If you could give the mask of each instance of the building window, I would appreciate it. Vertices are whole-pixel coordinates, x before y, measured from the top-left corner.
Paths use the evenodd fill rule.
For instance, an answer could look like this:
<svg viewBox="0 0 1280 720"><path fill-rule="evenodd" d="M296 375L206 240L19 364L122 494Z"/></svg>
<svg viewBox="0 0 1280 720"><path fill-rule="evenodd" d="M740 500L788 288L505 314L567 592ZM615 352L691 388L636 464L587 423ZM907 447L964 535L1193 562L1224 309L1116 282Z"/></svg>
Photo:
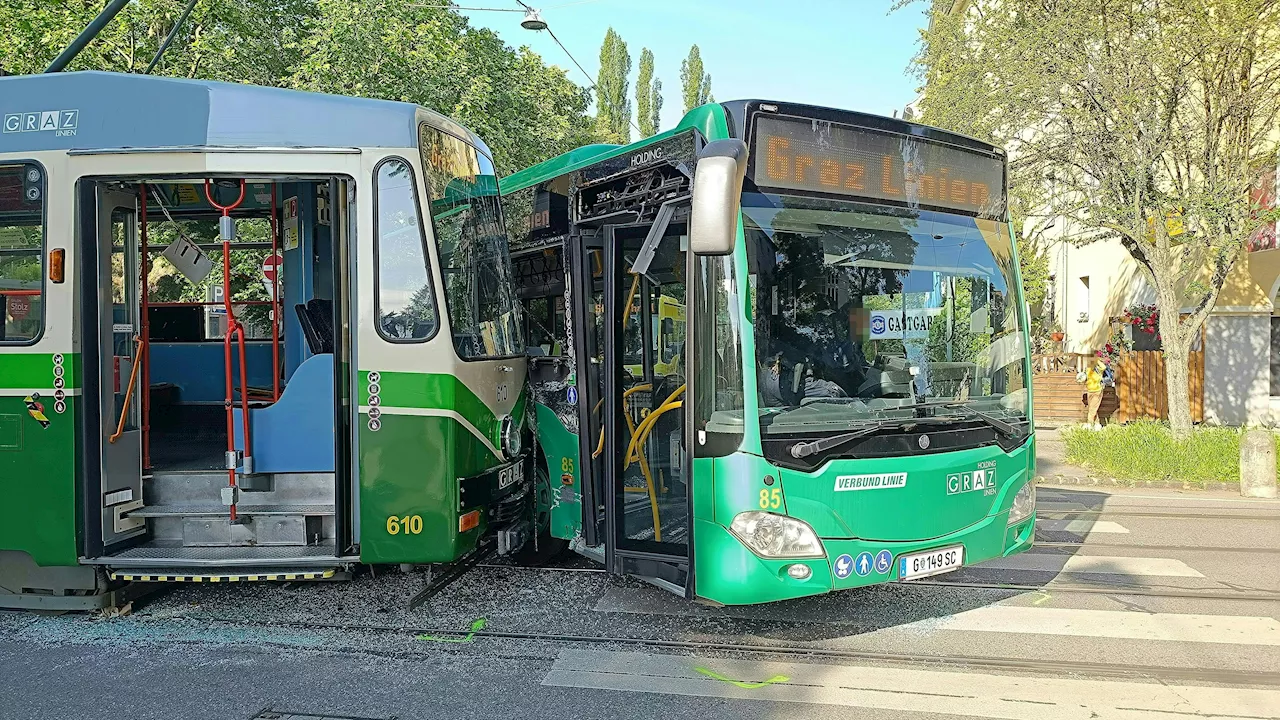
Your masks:
<svg viewBox="0 0 1280 720"><path fill-rule="evenodd" d="M44 172L40 166L34 164L0 165L0 321L0 344L33 344L42 334L44 310L44 203L45 191Z"/></svg>
<svg viewBox="0 0 1280 720"><path fill-rule="evenodd" d="M394 342L421 342L435 335L438 323L413 172L409 164L400 158L392 158L382 162L376 171L375 200L378 329L383 337Z"/></svg>
<svg viewBox="0 0 1280 720"><path fill-rule="evenodd" d="M1077 289L1077 299L1076 303L1077 311L1077 321L1083 323L1089 322L1090 318L1091 301L1090 294L1090 276L1083 276L1079 278L1079 285Z"/></svg>

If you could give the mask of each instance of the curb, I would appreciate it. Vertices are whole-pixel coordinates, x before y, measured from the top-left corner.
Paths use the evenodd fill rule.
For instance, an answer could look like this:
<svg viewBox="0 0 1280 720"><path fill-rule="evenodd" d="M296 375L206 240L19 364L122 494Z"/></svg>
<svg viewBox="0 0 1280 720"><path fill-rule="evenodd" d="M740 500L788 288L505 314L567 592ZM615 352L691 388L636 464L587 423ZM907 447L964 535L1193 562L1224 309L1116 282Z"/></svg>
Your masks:
<svg viewBox="0 0 1280 720"><path fill-rule="evenodd" d="M1168 480L1138 480L1088 475L1066 475L1057 474L1048 476L1040 475L1036 477L1036 485L1057 485L1134 488L1148 488L1219 491L1239 491L1239 484L1214 481L1200 484Z"/></svg>

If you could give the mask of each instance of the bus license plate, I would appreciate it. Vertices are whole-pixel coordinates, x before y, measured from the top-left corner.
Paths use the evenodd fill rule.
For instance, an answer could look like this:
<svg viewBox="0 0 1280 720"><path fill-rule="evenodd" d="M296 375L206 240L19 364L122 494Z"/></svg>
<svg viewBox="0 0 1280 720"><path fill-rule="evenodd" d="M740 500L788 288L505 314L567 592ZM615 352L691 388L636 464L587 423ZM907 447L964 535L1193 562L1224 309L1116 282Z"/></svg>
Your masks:
<svg viewBox="0 0 1280 720"><path fill-rule="evenodd" d="M505 489L522 479L522 466L518 464L511 467L499 471L499 489Z"/></svg>
<svg viewBox="0 0 1280 720"><path fill-rule="evenodd" d="M906 580L934 575L952 571L961 568L964 563L964 545L957 545L924 552L899 556L899 580Z"/></svg>

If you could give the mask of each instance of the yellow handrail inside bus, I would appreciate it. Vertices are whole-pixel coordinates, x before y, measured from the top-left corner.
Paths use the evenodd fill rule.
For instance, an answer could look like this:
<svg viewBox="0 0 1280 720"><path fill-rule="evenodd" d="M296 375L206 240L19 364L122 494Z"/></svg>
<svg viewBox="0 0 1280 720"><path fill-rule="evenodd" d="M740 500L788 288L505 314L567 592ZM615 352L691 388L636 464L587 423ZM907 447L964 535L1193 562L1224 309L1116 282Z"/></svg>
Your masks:
<svg viewBox="0 0 1280 720"><path fill-rule="evenodd" d="M635 432L629 417L628 409L626 406L626 399L635 392L653 389L650 384L646 383L640 385L634 386L623 393L624 405L624 414L627 418L630 431ZM593 458L597 457L603 452L604 436L604 429L602 425L599 435L598 445L592 454ZM599 410L604 399L600 399L593 408L593 413Z"/></svg>
<svg viewBox="0 0 1280 720"><path fill-rule="evenodd" d="M682 407L682 402L674 399L683 393L688 385L682 385L669 395L662 405L643 420L632 435L631 441L624 456L627 460L624 468L630 464L633 453L639 451L647 439L649 433L656 422L657 418L667 411Z"/></svg>

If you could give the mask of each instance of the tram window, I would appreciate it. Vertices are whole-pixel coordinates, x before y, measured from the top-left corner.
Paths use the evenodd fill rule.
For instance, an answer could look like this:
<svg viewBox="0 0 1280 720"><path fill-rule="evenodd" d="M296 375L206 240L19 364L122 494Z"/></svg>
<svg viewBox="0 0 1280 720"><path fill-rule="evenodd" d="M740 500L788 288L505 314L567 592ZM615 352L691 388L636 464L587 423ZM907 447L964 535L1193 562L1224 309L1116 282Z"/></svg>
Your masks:
<svg viewBox="0 0 1280 720"><path fill-rule="evenodd" d="M421 341L434 336L438 325L435 303L431 287L413 172L407 162L397 157L381 162L378 168L375 187L376 203L377 306L379 318L379 330L383 337L394 342Z"/></svg>
<svg viewBox="0 0 1280 720"><path fill-rule="evenodd" d="M500 208L497 180L492 161L463 140L424 124L420 128L419 140L431 196L431 212L443 270L445 299L456 351L463 360L507 357L524 354L522 310L516 295L507 236Z"/></svg>
<svg viewBox="0 0 1280 720"><path fill-rule="evenodd" d="M45 186L43 168L34 164L19 165L0 165L0 321L0 344L31 344L42 334L44 314L44 208Z"/></svg>

